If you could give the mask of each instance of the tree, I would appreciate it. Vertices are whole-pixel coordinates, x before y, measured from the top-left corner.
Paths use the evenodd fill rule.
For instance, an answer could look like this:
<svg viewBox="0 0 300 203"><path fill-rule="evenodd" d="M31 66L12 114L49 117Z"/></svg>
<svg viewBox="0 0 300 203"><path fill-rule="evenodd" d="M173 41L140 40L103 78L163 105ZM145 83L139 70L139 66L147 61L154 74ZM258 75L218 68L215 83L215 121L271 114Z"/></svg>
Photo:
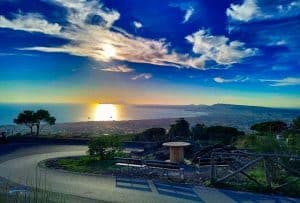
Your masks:
<svg viewBox="0 0 300 203"><path fill-rule="evenodd" d="M134 138L139 141L139 140L146 141L159 142L163 142L167 140L166 134L166 130L163 128L150 128L139 134Z"/></svg>
<svg viewBox="0 0 300 203"><path fill-rule="evenodd" d="M190 130L190 124L183 118L179 118L181 119L176 120L176 123L171 125L169 132L169 137L170 135L171 140L175 138L184 139L189 137L191 133Z"/></svg>
<svg viewBox="0 0 300 203"><path fill-rule="evenodd" d="M286 129L287 128L287 124L285 122L281 121L267 121L269 122L264 122L255 124L251 126L251 130L254 130L261 133L279 133Z"/></svg>
<svg viewBox="0 0 300 203"><path fill-rule="evenodd" d="M300 116L299 116L293 120L293 128L296 129L300 129Z"/></svg>
<svg viewBox="0 0 300 203"><path fill-rule="evenodd" d="M33 111L26 110L19 114L17 118L15 120L14 118L14 123L21 125L23 124L29 127L31 135L33 135L33 127L36 126L36 135L38 136L40 132L40 125L43 123L47 123L50 125L54 125L56 120L56 118L51 116L49 112L41 109L35 112Z"/></svg>
<svg viewBox="0 0 300 203"><path fill-rule="evenodd" d="M36 118L34 114L35 114L34 111L33 111L26 110L21 113L20 113L16 119L14 119L14 123L18 124L19 125L23 125L23 124L30 128L30 132L32 136L33 134L33 128L36 122Z"/></svg>
<svg viewBox="0 0 300 203"><path fill-rule="evenodd" d="M207 135L206 130L206 126L203 124L197 124L193 127L192 128L192 135L194 140L207 140L210 138Z"/></svg>
<svg viewBox="0 0 300 203"><path fill-rule="evenodd" d="M40 130L40 126L42 123L46 123L50 125L54 125L56 120L56 118L51 116L50 113L46 110L41 109L37 111L34 114L35 119L36 123L35 123L37 131L36 129L36 136L39 136Z"/></svg>
<svg viewBox="0 0 300 203"><path fill-rule="evenodd" d="M236 140L238 136L244 135L245 133L241 131L240 131L236 128L225 126L211 126L206 129L206 136L209 137L210 140L220 141L225 144L230 144Z"/></svg>

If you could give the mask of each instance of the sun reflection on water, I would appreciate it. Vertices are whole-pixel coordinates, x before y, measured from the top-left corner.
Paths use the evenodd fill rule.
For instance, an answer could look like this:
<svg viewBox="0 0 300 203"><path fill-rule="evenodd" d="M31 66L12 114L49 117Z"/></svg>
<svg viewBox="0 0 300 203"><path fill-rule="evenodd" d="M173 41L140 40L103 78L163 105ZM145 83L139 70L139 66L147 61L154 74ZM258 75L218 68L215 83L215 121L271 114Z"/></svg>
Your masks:
<svg viewBox="0 0 300 203"><path fill-rule="evenodd" d="M97 121L107 121L118 120L118 110L117 105L113 104L97 104L95 109L95 113L94 120Z"/></svg>

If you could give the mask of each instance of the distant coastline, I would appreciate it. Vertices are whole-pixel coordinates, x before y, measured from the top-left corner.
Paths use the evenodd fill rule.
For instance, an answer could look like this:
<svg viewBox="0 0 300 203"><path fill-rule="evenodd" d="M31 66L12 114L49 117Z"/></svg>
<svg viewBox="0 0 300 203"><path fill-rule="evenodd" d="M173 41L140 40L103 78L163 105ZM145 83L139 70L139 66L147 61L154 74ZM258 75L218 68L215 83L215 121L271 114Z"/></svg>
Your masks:
<svg viewBox="0 0 300 203"><path fill-rule="evenodd" d="M138 133L148 128L155 127L162 127L168 129L171 124L174 123L177 118L184 117L192 126L198 123L203 123L206 125L223 125L235 127L246 132L250 132L250 126L255 123L272 120L282 120L289 123L296 117L300 115L300 110L296 109L289 109L271 108L238 105L218 104L212 106L200 105L177 106L184 112L190 111L201 112L200 117L195 114L193 116L176 116L177 110L172 118L166 118L146 119L147 115L148 114L143 115L145 119L133 119L117 121L91 121L69 122L59 122L55 125L50 127L48 126L43 126L42 130L42 134L49 135L75 136L82 136L80 137L88 136L108 134ZM9 135L11 132L16 133L25 133L29 131L25 126L7 125L0 125L0 131L7 131ZM150 112L155 110L155 113L164 111L164 107L156 108L154 106L150 108ZM143 107L135 113L145 113ZM163 114L159 116L167 116ZM184 114L187 115L192 115L194 114ZM168 110L164 112L169 112Z"/></svg>

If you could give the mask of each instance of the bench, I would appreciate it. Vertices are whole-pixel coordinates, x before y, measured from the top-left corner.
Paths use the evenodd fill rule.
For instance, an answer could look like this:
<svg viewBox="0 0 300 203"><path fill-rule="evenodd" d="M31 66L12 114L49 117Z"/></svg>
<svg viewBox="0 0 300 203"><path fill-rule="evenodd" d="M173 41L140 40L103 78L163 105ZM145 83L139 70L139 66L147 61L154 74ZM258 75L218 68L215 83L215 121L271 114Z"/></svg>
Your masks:
<svg viewBox="0 0 300 203"><path fill-rule="evenodd" d="M141 159L125 158L116 157L115 159L116 161L115 160L115 165L120 166L132 167L136 167L141 168L146 166L144 165L142 160Z"/></svg>
<svg viewBox="0 0 300 203"><path fill-rule="evenodd" d="M178 163L172 162L159 161L153 160L148 160L150 161L146 161L145 164L149 170L148 176L149 174L151 177L162 178L167 177L168 180L180 180L184 179L184 169L180 167L180 166Z"/></svg>
<svg viewBox="0 0 300 203"><path fill-rule="evenodd" d="M183 179L183 170L178 163L152 160L144 161L140 159L128 158L115 157L115 165L121 167L119 172L122 174L126 173L131 176L134 175L152 177L156 177L160 178L166 176L169 178L170 176L173 177L175 176L180 178ZM124 167L125 171L121 169Z"/></svg>
<svg viewBox="0 0 300 203"><path fill-rule="evenodd" d="M124 173L131 176L134 175L143 175L143 172L146 167L146 166L141 159L128 158L116 157L115 158L115 165L120 167L118 171L117 169L116 172L120 174L124 174ZM121 170L124 169L126 170Z"/></svg>
<svg viewBox="0 0 300 203"><path fill-rule="evenodd" d="M170 162L159 161L153 160L149 160L151 161L146 161L146 166L152 168L159 168L164 169L179 170L180 168L180 167L178 163Z"/></svg>

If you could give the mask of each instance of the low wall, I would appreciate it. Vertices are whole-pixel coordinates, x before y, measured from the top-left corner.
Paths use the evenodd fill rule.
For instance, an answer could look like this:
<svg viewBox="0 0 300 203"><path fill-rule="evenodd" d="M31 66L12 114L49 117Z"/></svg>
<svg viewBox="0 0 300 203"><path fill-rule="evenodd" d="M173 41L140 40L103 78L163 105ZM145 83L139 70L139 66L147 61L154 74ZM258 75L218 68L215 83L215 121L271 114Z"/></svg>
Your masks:
<svg viewBox="0 0 300 203"><path fill-rule="evenodd" d="M61 138L43 137L25 137L22 136L18 137L7 137L8 144L9 143L27 143L46 144L59 144L78 145L87 145L88 141L89 141L88 139L78 138L79 139L71 138Z"/></svg>

